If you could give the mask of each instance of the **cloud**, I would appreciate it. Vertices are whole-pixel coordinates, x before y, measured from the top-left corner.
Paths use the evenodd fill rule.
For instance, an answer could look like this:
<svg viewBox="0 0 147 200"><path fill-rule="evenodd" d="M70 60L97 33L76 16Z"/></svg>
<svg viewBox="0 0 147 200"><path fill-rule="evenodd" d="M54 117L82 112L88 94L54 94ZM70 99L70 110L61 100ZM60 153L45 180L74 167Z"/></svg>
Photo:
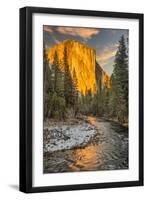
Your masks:
<svg viewBox="0 0 147 200"><path fill-rule="evenodd" d="M44 25L43 28L43 30L49 33L53 33L53 29L51 27Z"/></svg>
<svg viewBox="0 0 147 200"><path fill-rule="evenodd" d="M85 28L69 27L58 27L57 30L58 32L63 34L75 36L79 36L84 39L88 39L91 38L92 35L95 35L99 33L100 31L99 29L89 28Z"/></svg>
<svg viewBox="0 0 147 200"><path fill-rule="evenodd" d="M55 31L62 34L67 35L78 36L86 40L90 38L91 38L92 35L95 35L99 33L100 31L99 29L91 28L71 27L58 27L54 28L50 26L44 25L43 28L44 31L50 33L54 33L54 31Z"/></svg>
<svg viewBox="0 0 147 200"><path fill-rule="evenodd" d="M99 64L103 66L107 64L110 60L110 59L114 58L114 57L116 54L118 46L118 44L112 44L108 46L102 49L103 50L99 53L98 53L96 57L98 62L99 62Z"/></svg>

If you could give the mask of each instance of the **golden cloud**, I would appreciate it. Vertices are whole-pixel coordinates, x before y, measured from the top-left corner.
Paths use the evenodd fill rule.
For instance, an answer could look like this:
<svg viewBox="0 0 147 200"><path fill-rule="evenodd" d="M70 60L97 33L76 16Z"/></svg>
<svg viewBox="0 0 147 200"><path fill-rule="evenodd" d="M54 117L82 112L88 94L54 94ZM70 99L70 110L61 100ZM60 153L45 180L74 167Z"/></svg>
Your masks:
<svg viewBox="0 0 147 200"><path fill-rule="evenodd" d="M57 31L63 34L66 34L74 36L79 36L84 39L88 39L89 38L93 35L95 35L99 33L100 31L99 29L89 28L85 28L69 27L59 27L58 26Z"/></svg>
<svg viewBox="0 0 147 200"><path fill-rule="evenodd" d="M43 28L43 30L49 33L52 33L53 31L51 27L44 25Z"/></svg>
<svg viewBox="0 0 147 200"><path fill-rule="evenodd" d="M117 47L117 44L114 44L116 45L106 47L102 50L103 51L96 56L96 57L99 63L99 64L103 66L103 65L107 64L108 60L112 58L116 55L118 45Z"/></svg>

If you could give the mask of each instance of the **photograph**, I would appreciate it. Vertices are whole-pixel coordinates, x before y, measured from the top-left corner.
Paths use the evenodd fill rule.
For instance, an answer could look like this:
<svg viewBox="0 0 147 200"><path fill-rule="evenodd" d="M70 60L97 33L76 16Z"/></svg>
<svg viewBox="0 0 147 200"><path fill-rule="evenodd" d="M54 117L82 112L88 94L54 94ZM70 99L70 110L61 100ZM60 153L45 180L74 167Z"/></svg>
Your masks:
<svg viewBox="0 0 147 200"><path fill-rule="evenodd" d="M143 119L143 75L143 59L144 53L143 48L144 40L143 36L144 16L142 13L136 13L116 12L89 10L34 7L25 7L20 9L20 191L28 193L78 190L108 188L140 186L144 185L143 152L144 145L143 130L144 117Z"/></svg>
<svg viewBox="0 0 147 200"><path fill-rule="evenodd" d="M54 173L77 172L111 170L124 170L129 169L129 105L128 101L129 85L129 29L102 28L67 26L60 26L44 24L42 27L43 41L42 43L43 69L43 142L42 146L43 150L43 174Z"/></svg>

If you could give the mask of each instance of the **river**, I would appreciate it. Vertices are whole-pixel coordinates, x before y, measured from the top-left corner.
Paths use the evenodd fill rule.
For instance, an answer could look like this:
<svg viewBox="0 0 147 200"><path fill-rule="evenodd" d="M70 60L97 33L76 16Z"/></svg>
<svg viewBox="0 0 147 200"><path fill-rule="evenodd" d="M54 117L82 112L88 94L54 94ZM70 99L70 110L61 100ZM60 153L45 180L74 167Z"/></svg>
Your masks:
<svg viewBox="0 0 147 200"><path fill-rule="evenodd" d="M128 169L128 129L122 126L117 123L108 121L100 118L88 117L89 123L95 126L98 130L96 136L84 147L77 148L70 150L64 150L51 153L46 153L44 156L44 173L57 173L62 172L85 171L107 170Z"/></svg>

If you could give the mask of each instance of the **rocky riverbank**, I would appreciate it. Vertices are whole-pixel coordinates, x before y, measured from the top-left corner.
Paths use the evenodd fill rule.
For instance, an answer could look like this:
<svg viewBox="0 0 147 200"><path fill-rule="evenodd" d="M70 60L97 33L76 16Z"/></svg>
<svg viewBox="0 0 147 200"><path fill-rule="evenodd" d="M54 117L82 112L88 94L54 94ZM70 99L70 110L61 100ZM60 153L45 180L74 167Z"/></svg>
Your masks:
<svg viewBox="0 0 147 200"><path fill-rule="evenodd" d="M52 152L60 150L69 149L73 149L73 148L85 146L96 134L97 132L97 130L95 126L91 124L83 117L84 118L74 119L69 119L65 121L56 121L56 122L51 120L47 122L44 123L43 138L43 148L44 152Z"/></svg>

